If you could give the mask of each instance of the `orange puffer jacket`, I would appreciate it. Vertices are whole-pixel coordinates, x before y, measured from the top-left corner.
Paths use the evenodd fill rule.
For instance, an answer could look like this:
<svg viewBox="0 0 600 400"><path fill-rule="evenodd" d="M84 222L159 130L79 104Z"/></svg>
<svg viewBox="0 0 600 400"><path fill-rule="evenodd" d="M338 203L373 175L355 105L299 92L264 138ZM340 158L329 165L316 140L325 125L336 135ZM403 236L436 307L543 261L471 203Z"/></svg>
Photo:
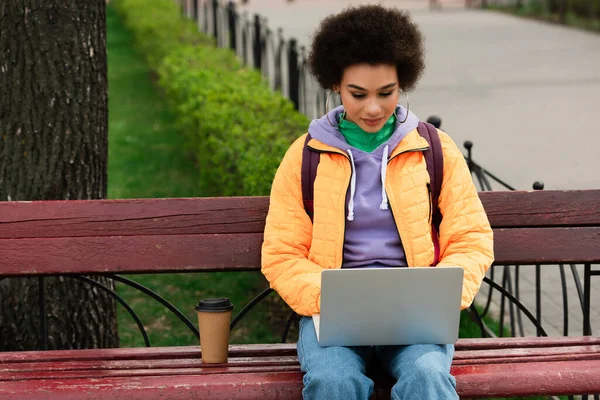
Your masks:
<svg viewBox="0 0 600 400"><path fill-rule="evenodd" d="M343 260L346 194L351 176L350 161L344 152L313 139L307 145L321 153L314 185L314 226L305 212L301 186L301 168L303 148L306 137L305 135L295 141L284 156L273 181L262 249L262 271L272 287L294 311L301 315L309 316L320 312L321 270L341 268ZM485 273L493 261L493 233L462 154L448 135L439 131L444 157L444 173L439 205L443 218L440 228L440 266L461 266L465 270L461 305L463 309L470 305L478 291ZM408 267L433 265L434 260L434 247L432 237L431 214L432 210L428 188L429 176L422 151L430 146L415 129L407 135L390 154L385 186L391 208L405 252Z"/></svg>

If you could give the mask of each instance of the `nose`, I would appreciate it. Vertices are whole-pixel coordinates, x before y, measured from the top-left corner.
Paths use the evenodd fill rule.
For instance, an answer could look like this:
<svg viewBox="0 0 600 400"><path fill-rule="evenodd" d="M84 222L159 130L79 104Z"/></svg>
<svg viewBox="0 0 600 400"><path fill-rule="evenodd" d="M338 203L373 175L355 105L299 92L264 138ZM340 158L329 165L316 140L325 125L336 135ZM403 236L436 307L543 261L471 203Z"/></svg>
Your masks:
<svg viewBox="0 0 600 400"><path fill-rule="evenodd" d="M381 112L381 108L377 101L377 100L374 99L367 104L365 110L366 114L370 117L377 117L380 113Z"/></svg>

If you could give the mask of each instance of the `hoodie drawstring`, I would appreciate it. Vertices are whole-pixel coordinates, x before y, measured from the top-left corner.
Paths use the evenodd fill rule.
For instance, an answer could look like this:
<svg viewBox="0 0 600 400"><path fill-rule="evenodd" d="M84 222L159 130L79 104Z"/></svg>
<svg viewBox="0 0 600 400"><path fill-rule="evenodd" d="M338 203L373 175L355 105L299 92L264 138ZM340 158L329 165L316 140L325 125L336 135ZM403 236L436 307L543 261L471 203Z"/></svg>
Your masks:
<svg viewBox="0 0 600 400"><path fill-rule="evenodd" d="M387 169L389 146L385 146L383 150L381 170L382 195L382 201L380 205L381 210L388 210L388 200L385 187L387 170Z"/></svg>
<svg viewBox="0 0 600 400"><path fill-rule="evenodd" d="M349 148L347 151L350 159L352 170L350 186L350 197L348 205L348 214L347 218L350 222L354 220L354 200L356 188L356 170L354 158L352 151ZM389 154L389 146L385 146L383 150L381 169L382 197L382 201L380 205L380 210L388 210L388 200L386 191L385 186L387 171L388 158Z"/></svg>
<svg viewBox="0 0 600 400"><path fill-rule="evenodd" d="M356 187L356 171L354 159L352 152L349 148L347 151L349 155L351 163L352 170L351 181L351 188L350 186L351 192L348 207L348 214L347 218L350 222L354 220L354 199Z"/></svg>

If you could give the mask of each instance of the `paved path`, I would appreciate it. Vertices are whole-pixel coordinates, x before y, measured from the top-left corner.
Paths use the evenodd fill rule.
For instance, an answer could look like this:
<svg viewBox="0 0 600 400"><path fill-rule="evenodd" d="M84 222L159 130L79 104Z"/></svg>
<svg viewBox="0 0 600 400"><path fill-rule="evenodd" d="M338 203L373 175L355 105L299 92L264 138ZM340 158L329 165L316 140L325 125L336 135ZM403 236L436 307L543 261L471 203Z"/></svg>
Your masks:
<svg viewBox="0 0 600 400"><path fill-rule="evenodd" d="M474 159L495 174L518 189L529 190L534 180L543 180L547 189L600 188L600 132L598 117L600 110L600 35L513 17L499 13L462 9L462 3L443 1L445 7L439 11L429 11L425 0L385 0L381 3L409 9L426 37L427 69L418 88L410 97L411 109L423 118L435 113L443 118L443 126L460 146L466 139L475 142ZM352 4L364 3L366 1L320 0L251 0L242 9L268 17L271 28L283 27L285 37L296 37L303 46L310 44L310 35L324 16ZM550 334L562 334L562 298L557 267L546 267L542 272L543 292L542 319ZM581 333L582 319L572 277L569 271L570 334ZM534 310L534 268L522 267L521 290L524 302ZM600 294L592 294L592 319L594 331L600 334ZM592 278L592 287L600 292L600 278ZM534 333L532 326L528 325L527 333Z"/></svg>

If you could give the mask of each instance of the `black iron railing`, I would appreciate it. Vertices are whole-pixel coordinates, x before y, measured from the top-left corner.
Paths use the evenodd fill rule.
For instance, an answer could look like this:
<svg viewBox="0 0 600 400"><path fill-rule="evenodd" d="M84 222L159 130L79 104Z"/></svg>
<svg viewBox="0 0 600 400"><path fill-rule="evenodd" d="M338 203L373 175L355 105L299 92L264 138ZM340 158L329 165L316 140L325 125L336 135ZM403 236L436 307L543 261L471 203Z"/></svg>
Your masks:
<svg viewBox="0 0 600 400"><path fill-rule="evenodd" d="M569 320L568 293L566 267L570 269L576 289L576 295L582 310L583 322L583 327L582 331L584 335L592 335L590 316L591 308L591 276L600 276L600 270L593 270L591 264L583 264L583 289L580 276L575 264L560 264L556 266L559 270L563 311L562 332L564 336L569 336ZM490 268L489 279L485 278L488 284L494 282L494 275L497 270L502 270L502 281L499 285L504 288L505 292L500 291L500 301L499 324L504 327L506 315L505 311L508 306L509 322L511 336L524 336L525 332L521 314L514 309L520 304L520 277L521 265L495 265ZM516 190L511 186L507 184L472 160L472 143L468 141L463 144L467 150L466 160L473 175L481 191L493 191L490 178L508 190ZM541 265L537 264L535 268L535 319L536 335L545 336L544 331L541 326L542 314L542 297L541 290L542 284ZM482 313L482 317L489 313L494 291L490 290L487 295L486 303ZM533 190L544 190L544 182L537 181L533 185ZM503 336L503 329L499 329L499 335ZM498 291L496 285L491 285ZM551 265L544 268L551 268ZM511 301L507 305L507 300ZM513 298L507 295L511 294Z"/></svg>

